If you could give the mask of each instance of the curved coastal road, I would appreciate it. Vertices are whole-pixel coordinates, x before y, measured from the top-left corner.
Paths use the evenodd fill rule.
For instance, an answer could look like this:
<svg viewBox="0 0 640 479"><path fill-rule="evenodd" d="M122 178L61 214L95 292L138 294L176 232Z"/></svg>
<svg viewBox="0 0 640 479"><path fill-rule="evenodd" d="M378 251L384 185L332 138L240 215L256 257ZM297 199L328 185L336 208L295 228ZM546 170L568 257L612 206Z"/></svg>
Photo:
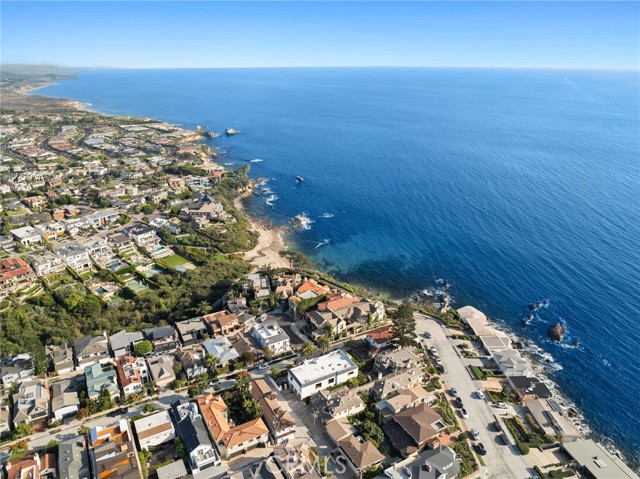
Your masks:
<svg viewBox="0 0 640 479"><path fill-rule="evenodd" d="M452 340L448 338L447 328L438 321L420 313L415 313L416 323L416 333L424 339L424 332L428 331L432 337L425 342L430 346L435 346L445 369L445 373L441 375L441 381L451 404L452 398L449 389L455 386L469 415L469 419L463 419L458 409L454 409L463 431L468 432L473 428L479 432L479 441L487 448L487 454L483 457L486 467L481 468L479 477L495 479L527 479L531 477L528 468L519 452L512 446L502 445L499 439L500 434L493 425L495 419L494 414L499 417L499 409L493 408L490 403L483 399L478 398L476 392L479 387L478 382L472 378L463 360L458 354Z"/></svg>

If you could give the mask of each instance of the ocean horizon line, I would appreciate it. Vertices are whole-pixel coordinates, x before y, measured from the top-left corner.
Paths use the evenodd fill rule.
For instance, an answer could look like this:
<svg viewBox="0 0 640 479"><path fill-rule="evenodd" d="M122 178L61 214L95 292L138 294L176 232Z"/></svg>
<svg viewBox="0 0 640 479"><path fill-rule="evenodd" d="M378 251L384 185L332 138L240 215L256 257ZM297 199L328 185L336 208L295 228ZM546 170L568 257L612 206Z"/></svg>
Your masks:
<svg viewBox="0 0 640 479"><path fill-rule="evenodd" d="M45 66L56 69L72 71L124 71L189 70L272 70L307 70L330 69L400 69L467 70L535 71L561 71L602 72L617 72L640 73L640 68L613 68L605 67L599 68L575 66L502 66L444 65L310 65L288 66L284 65L268 66L153 66L137 67L115 66L75 66L53 65L38 63L0 62L0 70L8 65L22 67L36 67Z"/></svg>

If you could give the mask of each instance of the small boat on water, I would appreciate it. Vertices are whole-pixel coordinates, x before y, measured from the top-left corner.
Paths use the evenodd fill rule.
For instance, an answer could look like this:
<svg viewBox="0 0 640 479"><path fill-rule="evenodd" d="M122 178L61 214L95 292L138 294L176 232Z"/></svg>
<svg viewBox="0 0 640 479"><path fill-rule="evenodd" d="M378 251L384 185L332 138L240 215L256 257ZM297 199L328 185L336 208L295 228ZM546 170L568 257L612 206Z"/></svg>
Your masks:
<svg viewBox="0 0 640 479"><path fill-rule="evenodd" d="M305 179L301 176L296 176L294 180L297 183L302 183L304 180Z"/></svg>

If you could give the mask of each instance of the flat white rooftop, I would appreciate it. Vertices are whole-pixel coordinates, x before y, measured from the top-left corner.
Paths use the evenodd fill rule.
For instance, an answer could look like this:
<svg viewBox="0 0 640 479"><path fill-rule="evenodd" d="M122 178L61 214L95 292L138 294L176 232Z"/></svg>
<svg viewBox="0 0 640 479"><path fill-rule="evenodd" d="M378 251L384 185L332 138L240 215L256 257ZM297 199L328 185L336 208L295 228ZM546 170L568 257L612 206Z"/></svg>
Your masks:
<svg viewBox="0 0 640 479"><path fill-rule="evenodd" d="M302 385L315 382L325 377L338 373L343 373L353 369L357 369L357 365L342 350L338 350L319 357L304 361L301 365L291 369L289 371Z"/></svg>

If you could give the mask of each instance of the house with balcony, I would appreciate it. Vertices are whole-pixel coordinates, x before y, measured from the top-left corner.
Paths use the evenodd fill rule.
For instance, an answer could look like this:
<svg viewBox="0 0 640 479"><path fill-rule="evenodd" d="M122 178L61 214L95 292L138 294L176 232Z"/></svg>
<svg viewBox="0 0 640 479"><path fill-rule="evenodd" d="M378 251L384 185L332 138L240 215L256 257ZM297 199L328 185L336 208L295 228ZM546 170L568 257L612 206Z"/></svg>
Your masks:
<svg viewBox="0 0 640 479"><path fill-rule="evenodd" d="M141 449L148 449L174 440L176 436L176 432L171 419L170 415L168 411L160 411L160 412L139 418L135 421L134 426L138 440Z"/></svg>
<svg viewBox="0 0 640 479"><path fill-rule="evenodd" d="M124 396L126 397L133 394L142 392L144 383L149 380L149 375L147 365L143 358L135 358L131 356L121 356L116 361L116 369L121 390Z"/></svg>
<svg viewBox="0 0 640 479"><path fill-rule="evenodd" d="M43 239L33 226L25 226L11 230L10 231L11 235L19 242L24 246L31 246L42 243Z"/></svg>
<svg viewBox="0 0 640 479"><path fill-rule="evenodd" d="M306 360L300 365L288 370L288 379L292 389L301 400L320 391L346 382L350 379L357 377L358 371L358 367L350 357L343 350L336 350L322 356Z"/></svg>
<svg viewBox="0 0 640 479"><path fill-rule="evenodd" d="M28 259L31 264L33 269L38 276L46 276L64 271L66 268L66 264L61 257L49 251L43 251L38 253L29 255Z"/></svg>
<svg viewBox="0 0 640 479"><path fill-rule="evenodd" d="M353 474L359 477L368 469L379 465L385 458L377 449L373 443L358 436L354 427L347 419L337 419L328 423L326 427L328 435L336 445L344 458L346 458L346 464Z"/></svg>
<svg viewBox="0 0 640 479"><path fill-rule="evenodd" d="M11 460L7 461L4 465L4 476L8 479L41 479L51 477L56 477L56 461L55 454L41 454L37 453L28 454L19 459Z"/></svg>
<svg viewBox="0 0 640 479"><path fill-rule="evenodd" d="M366 405L360 396L357 391L345 387L341 387L337 389L321 391L311 397L310 402L319 420L326 423L334 419L340 419L349 417L357 414L365 410Z"/></svg>
<svg viewBox="0 0 640 479"><path fill-rule="evenodd" d="M117 376L116 372L111 365L105 366L99 363L95 363L84 368L85 378L87 390L87 396L91 399L99 398L103 390L107 390L111 398L116 398L121 394L117 384Z"/></svg>
<svg viewBox="0 0 640 479"><path fill-rule="evenodd" d="M78 394L76 381L72 379L67 379L54 382L51 388L51 412L54 419L59 420L76 417L80 403Z"/></svg>
<svg viewBox="0 0 640 479"><path fill-rule="evenodd" d="M251 384L251 393L261 406L263 413L262 417L269 431L273 444L283 444L295 438L296 421L288 410L278 400L277 392L262 378L258 378L253 380Z"/></svg>
<svg viewBox="0 0 640 479"><path fill-rule="evenodd" d="M91 473L88 452L85 440L81 435L61 442L58 446L58 479L91 479Z"/></svg>
<svg viewBox="0 0 640 479"><path fill-rule="evenodd" d="M202 345L204 347L206 354L214 354L218 359L217 364L224 366L230 362L240 358L240 354L238 352L233 346L230 340L226 336L205 341Z"/></svg>
<svg viewBox="0 0 640 479"><path fill-rule="evenodd" d="M35 372L33 362L33 356L29 353L22 353L16 355L4 357L0 362L0 379L5 387L15 383L35 378Z"/></svg>
<svg viewBox="0 0 640 479"><path fill-rule="evenodd" d="M181 402L177 401L172 405L171 412L176 428L178 434L182 440L187 451L188 461L191 471L196 474L205 469L222 464L220 458L209 437L201 415L198 410L196 403L190 402Z"/></svg>
<svg viewBox="0 0 640 479"><path fill-rule="evenodd" d="M103 364L111 361L111 357L109 353L109 349L107 337L104 334L99 336L88 336L77 339L74 345L74 349L77 367L82 368L97 363Z"/></svg>
<svg viewBox="0 0 640 479"><path fill-rule="evenodd" d="M390 422L383 426L383 430L395 448L400 452L403 457L407 457L421 450L429 441L436 440L441 432L446 429L446 425L443 421L441 416L433 409L425 403L420 404L407 409L393 416Z"/></svg>
<svg viewBox="0 0 640 479"><path fill-rule="evenodd" d="M275 356L290 351L290 338L278 324L276 321L265 321L254 326L252 335L262 349L269 348Z"/></svg>
<svg viewBox="0 0 640 479"><path fill-rule="evenodd" d="M53 251L54 254L62 259L65 264L77 273L81 273L90 269L92 265L89 255L85 249L75 244L69 244Z"/></svg>
<svg viewBox="0 0 640 479"><path fill-rule="evenodd" d="M227 336L237 329L240 325L237 315L226 311L221 311L214 313L208 314L202 317L203 320L209 332L212 337Z"/></svg>
<svg viewBox="0 0 640 479"><path fill-rule="evenodd" d="M157 235L155 229L149 226L139 223L125 229L124 231L134 242L137 246L151 252L160 245L160 239Z"/></svg>
<svg viewBox="0 0 640 479"><path fill-rule="evenodd" d="M127 332L126 330L122 330L110 336L109 337L109 343L112 354L115 358L118 358L127 355L133 355L134 353L136 344L144 340L144 335L140 332Z"/></svg>
<svg viewBox="0 0 640 479"><path fill-rule="evenodd" d="M177 339L176 333L173 327L169 326L159 326L161 327L148 328L143 330L143 334L145 338L153 343L155 353L156 352L162 352L175 351L179 345L179 341Z"/></svg>
<svg viewBox="0 0 640 479"><path fill-rule="evenodd" d="M207 333L207 329L203 320L200 316L175 323L175 328L184 347L185 346L189 346L203 341L205 336Z"/></svg>
<svg viewBox="0 0 640 479"><path fill-rule="evenodd" d="M35 231L39 234L44 241L47 242L54 240L62 236L66 233L65 227L63 223L56 221L50 221L52 222L43 223L35 225L34 226Z"/></svg>
<svg viewBox="0 0 640 479"><path fill-rule="evenodd" d="M0 300L4 299L10 294L30 288L35 282L37 278L32 269L23 258L4 258L0 263Z"/></svg>
<svg viewBox="0 0 640 479"><path fill-rule="evenodd" d="M50 396L48 387L45 381L37 379L33 379L21 382L16 392L13 394L12 399L14 405L13 414L13 423L14 427L21 424L39 424L44 423L48 420L50 413Z"/></svg>
<svg viewBox="0 0 640 479"><path fill-rule="evenodd" d="M191 380L200 375L207 373L207 368L204 364L204 351L200 348L191 348L180 350L177 354L178 360L179 360L188 379Z"/></svg>
<svg viewBox="0 0 640 479"><path fill-rule="evenodd" d="M108 237L108 245L122 255L126 255L135 252L135 244L132 238L126 235L121 233L117 233Z"/></svg>
<svg viewBox="0 0 640 479"><path fill-rule="evenodd" d="M154 355L146 358L147 363L151 380L155 383L156 387L161 388L168 388L176 379L175 373L173 369L174 359L173 355Z"/></svg>
<svg viewBox="0 0 640 479"><path fill-rule="evenodd" d="M121 419L115 423L104 426L97 426L89 430L88 437L89 456L94 479L143 479L142 470L139 460L137 449L135 444L128 419Z"/></svg>
<svg viewBox="0 0 640 479"><path fill-rule="evenodd" d="M230 422L227 407L222 397L211 394L197 398L197 402L205 424L220 455L228 460L239 453L245 453L249 450L267 443L269 439L269 430L261 418L255 419L242 424L236 425Z"/></svg>
<svg viewBox="0 0 640 479"><path fill-rule="evenodd" d="M73 353L73 347L69 342L61 345L46 346L45 349L52 370L59 374L64 374L75 370L75 367Z"/></svg>

